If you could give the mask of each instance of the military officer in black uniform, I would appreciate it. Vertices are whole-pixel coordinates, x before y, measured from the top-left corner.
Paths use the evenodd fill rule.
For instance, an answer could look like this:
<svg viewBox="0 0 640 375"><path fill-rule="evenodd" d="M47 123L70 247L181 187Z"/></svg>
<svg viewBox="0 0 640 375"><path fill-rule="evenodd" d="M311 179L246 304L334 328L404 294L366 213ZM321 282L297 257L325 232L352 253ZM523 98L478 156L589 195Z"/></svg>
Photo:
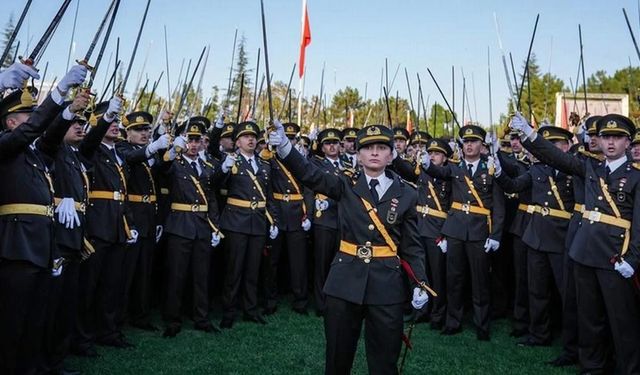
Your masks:
<svg viewBox="0 0 640 375"><path fill-rule="evenodd" d="M451 183L444 179L433 178L424 172L418 163L410 163L395 157L393 164L397 172L408 180L418 184L418 203L416 207L418 215L418 228L423 246L426 252L426 268L433 287L439 293L432 302L430 318L432 330L442 330L446 317L446 264L447 240L442 235L442 228L450 208L451 190ZM444 139L431 139L428 144L427 151L433 164L439 166L445 166L452 154L451 148Z"/></svg>
<svg viewBox="0 0 640 375"><path fill-rule="evenodd" d="M159 160L154 159L158 151L167 149L169 145L169 134L164 134L149 145L149 139L153 115L143 111L131 112L124 117L122 122L127 134L127 140L116 144L117 152L128 166L130 173L127 182L127 201L133 217L138 233L138 240L127 249L124 264L122 296L123 301L119 315L119 323L123 324L127 318L131 325L140 329L154 331L158 329L150 323L149 312L152 264L155 245L161 234L162 227L156 222L158 195L156 191L156 185L152 168L156 170Z"/></svg>
<svg viewBox="0 0 640 375"><path fill-rule="evenodd" d="M311 221L308 215L311 211L311 207L307 207L304 195L304 188L283 163L276 158L270 158L272 195L278 214L278 236L271 241L271 247L266 282L266 306L264 311L267 316L277 309L278 285L278 268L281 256L286 247L289 265L290 283L293 294L292 310L301 315L307 315L308 291L307 258L306 233L311 229ZM295 139L300 129L296 123L284 123L285 133L290 141Z"/></svg>
<svg viewBox="0 0 640 375"><path fill-rule="evenodd" d="M532 214L526 211L531 202L531 188L512 194L506 194L505 205L506 210L505 225L509 227L508 233L502 236L510 240L512 251L514 277L513 298L512 330L510 336L518 338L528 334L530 321L529 314L529 299L527 265L527 247L522 241L523 234ZM507 134L508 147L499 148L494 143L494 149L498 149L497 157L502 166L502 170L511 178L515 178L527 172L530 165L530 161L522 147L519 134L514 131Z"/></svg>
<svg viewBox="0 0 640 375"><path fill-rule="evenodd" d="M464 307L463 290L468 260L471 277L472 296L477 339L483 341L489 340L490 300L490 264L489 252L498 251L504 218L504 194L501 188L495 183L491 163L480 152L486 133L481 127L473 125L467 125L460 128L459 135L463 142L464 158L459 164L448 163L444 166L437 166L431 163L428 155L424 155L421 161L426 172L433 177L450 181L452 185L451 209L441 231L447 240L447 317L443 334L451 335L460 333Z"/></svg>
<svg viewBox="0 0 640 375"><path fill-rule="evenodd" d="M396 151L401 157L405 155L409 142L410 136L409 132L403 127L393 127L394 139L394 147Z"/></svg>
<svg viewBox="0 0 640 375"><path fill-rule="evenodd" d="M49 279L56 257L54 234L54 188L51 175L52 160L33 145L33 141L44 132L58 114L63 111L64 98L72 87L83 82L87 73L87 69L73 67L63 78L58 85L37 109L34 96L35 90L25 86L4 97L0 103L0 174L10 182L0 185L0 333L0 372L4 374L26 374L35 373L37 368L42 365L42 344L46 312L45 305ZM18 62L0 74L0 89L19 88L27 78L40 78L34 69ZM74 116L69 110L65 110L67 118ZM61 272L56 261L54 272Z"/></svg>
<svg viewBox="0 0 640 375"><path fill-rule="evenodd" d="M357 132L361 129L355 128L344 128L342 131L342 145L344 152L341 156L342 163L346 167L344 168L355 169L358 167L358 163L355 143L357 136Z"/></svg>
<svg viewBox="0 0 640 375"><path fill-rule="evenodd" d="M168 156L169 162L164 165L170 184L170 212L165 223L164 230L167 235L167 285L164 315L166 326L163 337L174 337L181 331L181 304L187 280L191 282L193 293L192 317L195 329L207 332L220 332L208 319L209 305L208 289L211 247L217 246L223 236L218 228L218 210L213 185L213 177L217 168L198 157L202 144L202 136L210 123L205 117L194 117L184 121L177 134L185 134L175 139Z"/></svg>
<svg viewBox="0 0 640 375"><path fill-rule="evenodd" d="M574 205L572 176L556 170L552 167L540 162L534 163L527 172L513 179L503 172L499 160L496 164L497 183L508 193L515 193L526 190L532 191L531 204L527 205L526 212L530 214L530 219L522 235L522 240L527 247L529 305L530 309L530 318L529 335L517 344L524 346L548 346L551 341L551 298L554 290L562 296L563 286L564 255L565 251L564 241ZM564 152L568 152L573 134L563 128L551 126L544 126L539 129L541 135Z"/></svg>
<svg viewBox="0 0 640 375"><path fill-rule="evenodd" d="M227 260L223 294L223 318L220 324L221 328L231 328L237 316L240 295L242 297L242 306L244 310L244 319L261 324L267 323L258 309L257 293L261 256L266 240L267 232L272 240L278 235L277 208L273 205L272 193L271 170L269 163L259 158L255 151L259 129L255 122L242 122L235 127L233 136L238 153L226 155L215 180L226 186L228 191L227 202L220 216L220 225L225 234L225 249Z"/></svg>
<svg viewBox="0 0 640 375"><path fill-rule="evenodd" d="M118 117L122 107L122 99L115 97L109 102L97 105L89 121L93 127L86 137L90 142L97 138L101 139L101 143L91 160L92 166L88 173L91 187L86 217L87 239L95 250L94 254L81 264L80 276L82 285L80 295L82 327L79 338L78 351L90 350L94 339L98 344L122 348L132 346L125 338L117 325L117 315L122 303L123 272L122 268L127 244L135 243L137 235L133 219L126 204L128 167L116 150L115 145L120 135ZM102 117L107 122L98 122L98 117Z"/></svg>
<svg viewBox="0 0 640 375"><path fill-rule="evenodd" d="M569 250L569 255L574 261L573 268L577 295L579 336L579 359L582 371L592 373L610 373L613 369L606 367L611 348L607 341L609 330L613 339L617 372L628 374L640 372L640 298L632 280L640 264L639 240L637 234L640 230L640 167L627 158L626 151L636 130L633 122L627 117L616 114L609 114L596 121L599 147L605 156L605 161L596 163L564 153L538 135L520 114L512 118L511 126L523 132L531 142L526 147L546 156L548 163L563 172L580 176L584 178L584 209L579 227Z"/></svg>
<svg viewBox="0 0 640 375"><path fill-rule="evenodd" d="M326 311L326 298L323 289L332 261L339 248L340 238L337 201L319 192L314 192L313 236L314 268L313 280L316 314L321 317ZM311 159L311 163L328 173L340 175L344 168L340 160L339 145L342 138L340 130L333 128L328 128L321 131L318 135L319 153Z"/></svg>
<svg viewBox="0 0 640 375"><path fill-rule="evenodd" d="M366 323L365 337L369 373L397 374L397 361L400 353L403 322L403 306L409 292L406 288L400 258L413 268L416 278L411 280L414 287L412 304L416 308L422 308L429 298L425 290L424 252L420 244L416 212L417 196L415 188L392 172L384 169L392 161L393 133L389 128L381 125L368 126L358 132L357 144L358 156L364 171L351 177L329 173L311 163L294 150L284 134L284 127L275 121L276 130L270 134L270 143L278 146L278 155L297 178L310 188L322 193L338 202L340 215L341 231L340 250L333 260L324 289L327 296L327 308L325 316L326 357L325 374L350 374L363 319Z"/></svg>

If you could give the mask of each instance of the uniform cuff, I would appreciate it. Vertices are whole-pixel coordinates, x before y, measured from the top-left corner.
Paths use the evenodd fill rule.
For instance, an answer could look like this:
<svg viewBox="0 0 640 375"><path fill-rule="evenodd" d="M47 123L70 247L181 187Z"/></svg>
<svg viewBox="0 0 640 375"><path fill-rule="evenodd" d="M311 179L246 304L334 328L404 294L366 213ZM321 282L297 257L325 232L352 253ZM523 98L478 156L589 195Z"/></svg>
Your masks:
<svg viewBox="0 0 640 375"><path fill-rule="evenodd" d="M290 141L287 139L286 143L282 146L277 148L277 152L278 156L282 159L286 158L288 156L292 149L292 145Z"/></svg>

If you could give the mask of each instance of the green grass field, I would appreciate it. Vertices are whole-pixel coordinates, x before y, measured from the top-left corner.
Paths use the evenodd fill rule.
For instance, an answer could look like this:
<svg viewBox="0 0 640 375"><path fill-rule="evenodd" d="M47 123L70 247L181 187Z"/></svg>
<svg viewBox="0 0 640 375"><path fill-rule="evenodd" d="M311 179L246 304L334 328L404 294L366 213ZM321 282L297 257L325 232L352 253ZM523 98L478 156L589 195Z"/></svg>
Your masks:
<svg viewBox="0 0 640 375"><path fill-rule="evenodd" d="M267 318L269 324L264 326L238 321L232 329L216 335L193 330L190 322L185 321L182 332L175 339L163 339L160 332L150 333L131 328L125 331L127 338L137 346L131 349L118 349L98 347L100 357L96 359L71 357L68 366L89 374L322 374L324 366L324 340L322 319L312 315L305 317L295 314L289 310L286 303L282 303L276 314ZM404 374L561 374L575 373L575 368L557 369L543 363L553 358L560 352L556 339L555 346L544 348L522 348L515 345L515 339L508 336L510 325L507 320L498 320L492 324L491 342L478 342L475 337L475 330L467 324L463 333L452 337L443 337L438 332L430 330L428 324L420 324L415 327L412 338L415 349L408 354ZM354 366L353 374L366 374L367 370L362 339ZM161 325L160 317L156 317L154 324ZM215 315L213 322L219 323Z"/></svg>

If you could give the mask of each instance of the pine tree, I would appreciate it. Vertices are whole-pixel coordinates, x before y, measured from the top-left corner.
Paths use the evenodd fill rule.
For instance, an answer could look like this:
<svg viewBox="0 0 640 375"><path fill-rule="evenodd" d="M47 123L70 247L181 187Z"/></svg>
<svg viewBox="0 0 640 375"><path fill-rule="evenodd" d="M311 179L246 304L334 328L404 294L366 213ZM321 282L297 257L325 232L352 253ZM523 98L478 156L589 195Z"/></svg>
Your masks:
<svg viewBox="0 0 640 375"><path fill-rule="evenodd" d="M243 81L241 110L242 116L246 115L246 111L251 104L252 100L252 69L248 69L248 55L246 49L246 38L243 33L238 43L238 49L236 57L236 64L233 69L234 75L231 92L229 96L229 101L228 105L233 109L233 118L237 117L241 82ZM242 80L242 76L244 73L244 80Z"/></svg>
<svg viewBox="0 0 640 375"><path fill-rule="evenodd" d="M2 45L1 50L3 51L9 46L7 46L12 34L15 27L13 18L13 14L11 14L9 19L5 27L5 28L2 32ZM9 66L14 59L13 55L14 53L12 49L10 48L8 53L5 59L5 61L0 63L0 67L5 68Z"/></svg>

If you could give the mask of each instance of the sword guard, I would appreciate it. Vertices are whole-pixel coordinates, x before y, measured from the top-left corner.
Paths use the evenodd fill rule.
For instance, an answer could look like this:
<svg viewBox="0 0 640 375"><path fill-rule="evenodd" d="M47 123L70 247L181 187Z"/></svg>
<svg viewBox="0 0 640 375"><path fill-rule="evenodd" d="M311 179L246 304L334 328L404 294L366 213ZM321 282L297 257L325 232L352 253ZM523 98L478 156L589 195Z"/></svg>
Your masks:
<svg viewBox="0 0 640 375"><path fill-rule="evenodd" d="M18 58L21 63L25 65L27 65L31 67L37 71L39 71L38 69L33 66L33 60L29 58L25 59L21 56L18 57Z"/></svg>
<svg viewBox="0 0 640 375"><path fill-rule="evenodd" d="M87 61L85 60L76 60L76 63L85 67L89 71L93 72L95 68L93 66L89 65Z"/></svg>

